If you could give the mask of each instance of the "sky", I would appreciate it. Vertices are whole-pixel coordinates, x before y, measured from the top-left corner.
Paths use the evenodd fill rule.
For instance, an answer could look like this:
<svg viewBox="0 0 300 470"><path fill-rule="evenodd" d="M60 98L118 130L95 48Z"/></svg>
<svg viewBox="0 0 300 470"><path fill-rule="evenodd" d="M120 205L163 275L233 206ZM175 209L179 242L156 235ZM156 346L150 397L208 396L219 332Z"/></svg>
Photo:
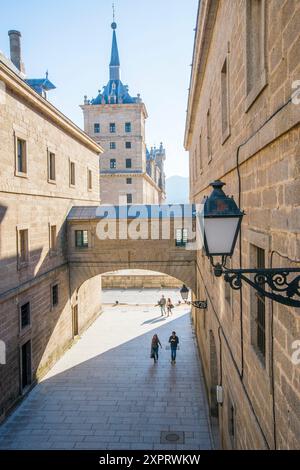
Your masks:
<svg viewBox="0 0 300 470"><path fill-rule="evenodd" d="M121 80L129 86L129 92L133 97L140 93L148 112L149 117L146 122L146 142L148 147L163 143L167 151L166 170L167 177L174 175L188 176L188 156L183 147L183 143L186 113L198 0L115 0L115 11L117 26L117 36L121 66ZM28 78L41 78L49 70L49 79L56 85L57 89L49 93L49 100L66 115L82 128L84 119L79 105L83 103L83 98L86 94L89 99L95 97L108 80L109 65L112 35L111 25L112 19L112 0L17 0L0 0L0 50L9 57L9 39L7 33L10 28L20 30L22 34L22 56Z"/></svg>

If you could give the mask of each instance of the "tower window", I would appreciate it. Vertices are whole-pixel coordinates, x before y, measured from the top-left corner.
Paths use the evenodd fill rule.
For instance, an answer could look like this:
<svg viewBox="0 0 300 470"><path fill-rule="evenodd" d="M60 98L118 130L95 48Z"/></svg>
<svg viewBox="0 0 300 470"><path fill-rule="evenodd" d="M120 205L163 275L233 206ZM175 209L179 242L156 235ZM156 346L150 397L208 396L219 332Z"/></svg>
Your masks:
<svg viewBox="0 0 300 470"><path fill-rule="evenodd" d="M75 186L75 164L74 162L70 162L70 184L71 186Z"/></svg>
<svg viewBox="0 0 300 470"><path fill-rule="evenodd" d="M88 190L92 190L92 172L89 168L87 171L87 182Z"/></svg>
<svg viewBox="0 0 300 470"><path fill-rule="evenodd" d="M127 158L126 161L126 168L132 168L132 162L131 158Z"/></svg>
<svg viewBox="0 0 300 470"><path fill-rule="evenodd" d="M57 230L56 225L50 225L49 227L50 235L49 233L50 243L50 253L53 254L56 252L57 244Z"/></svg>
<svg viewBox="0 0 300 470"><path fill-rule="evenodd" d="M125 132L129 133L130 131L131 133L131 122L126 122L125 125Z"/></svg>
<svg viewBox="0 0 300 470"><path fill-rule="evenodd" d="M100 123L94 123L94 133L100 133Z"/></svg>
<svg viewBox="0 0 300 470"><path fill-rule="evenodd" d="M126 184L132 184L132 178L126 178Z"/></svg>
<svg viewBox="0 0 300 470"><path fill-rule="evenodd" d="M22 139L18 138L17 139L17 172L19 173L26 174L27 172L27 162L26 145L26 141Z"/></svg>
<svg viewBox="0 0 300 470"><path fill-rule="evenodd" d="M132 194L127 194L127 204L131 204L132 202Z"/></svg>
<svg viewBox="0 0 300 470"><path fill-rule="evenodd" d="M116 127L115 123L110 123L109 127L110 131L110 133L115 133L116 131Z"/></svg>
<svg viewBox="0 0 300 470"><path fill-rule="evenodd" d="M50 181L54 181L56 180L56 176L55 159L55 155L53 152L49 152L48 161L48 180Z"/></svg>
<svg viewBox="0 0 300 470"><path fill-rule="evenodd" d="M18 259L19 263L23 265L24 264L28 262L29 254L29 242L28 229L23 229L18 231Z"/></svg>
<svg viewBox="0 0 300 470"><path fill-rule="evenodd" d="M110 159L110 167L111 169L115 169L116 167L116 159Z"/></svg>
<svg viewBox="0 0 300 470"><path fill-rule="evenodd" d="M127 149L131 149L131 142L125 142L125 148Z"/></svg>
<svg viewBox="0 0 300 470"><path fill-rule="evenodd" d="M116 142L110 142L110 149L116 149Z"/></svg>

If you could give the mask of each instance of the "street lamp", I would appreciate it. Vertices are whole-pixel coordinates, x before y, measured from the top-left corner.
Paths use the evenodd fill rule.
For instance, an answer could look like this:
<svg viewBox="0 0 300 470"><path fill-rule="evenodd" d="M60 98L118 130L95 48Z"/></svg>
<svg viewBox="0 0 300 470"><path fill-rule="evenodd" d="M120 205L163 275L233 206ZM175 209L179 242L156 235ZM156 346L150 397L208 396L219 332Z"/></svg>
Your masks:
<svg viewBox="0 0 300 470"><path fill-rule="evenodd" d="M185 284L184 283L181 289L180 288L180 293L183 300L186 304L188 298L189 292L189 290ZM194 307L202 309L206 309L207 307L207 301L201 301L197 300L195 301L191 301L191 303Z"/></svg>
<svg viewBox="0 0 300 470"><path fill-rule="evenodd" d="M280 303L291 306L300 307L300 301L293 298L294 296L300 297L300 275L289 281L288 276L292 273L300 273L300 269L296 268L274 268L252 269L230 269L226 268L226 258L232 256L240 229L244 212L239 209L233 198L226 195L222 188L226 184L218 180L212 183L213 190L209 197L204 197L202 212L199 214L204 243L204 250L214 269L215 276L220 277L224 275L225 282L229 282L232 289L239 290L242 286L242 281L247 283L262 295ZM214 256L221 256L221 262L214 262Z"/></svg>
<svg viewBox="0 0 300 470"><path fill-rule="evenodd" d="M188 299L189 291L189 290L185 284L184 283L181 289L180 288L180 293L183 301L186 303Z"/></svg>

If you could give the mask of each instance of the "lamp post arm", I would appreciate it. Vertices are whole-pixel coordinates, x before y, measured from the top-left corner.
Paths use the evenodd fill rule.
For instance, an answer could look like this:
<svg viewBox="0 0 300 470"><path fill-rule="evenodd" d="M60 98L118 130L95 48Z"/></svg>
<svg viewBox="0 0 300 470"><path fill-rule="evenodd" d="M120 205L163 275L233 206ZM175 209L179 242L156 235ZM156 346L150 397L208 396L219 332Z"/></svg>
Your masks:
<svg viewBox="0 0 300 470"><path fill-rule="evenodd" d="M261 295L288 306L296 307L300 307L300 269L298 268L277 268L255 269L232 269L222 268L222 273L224 276L224 280L229 283L232 289L237 290L241 289L243 282L245 282L257 291ZM287 279L291 273L299 274L291 280Z"/></svg>

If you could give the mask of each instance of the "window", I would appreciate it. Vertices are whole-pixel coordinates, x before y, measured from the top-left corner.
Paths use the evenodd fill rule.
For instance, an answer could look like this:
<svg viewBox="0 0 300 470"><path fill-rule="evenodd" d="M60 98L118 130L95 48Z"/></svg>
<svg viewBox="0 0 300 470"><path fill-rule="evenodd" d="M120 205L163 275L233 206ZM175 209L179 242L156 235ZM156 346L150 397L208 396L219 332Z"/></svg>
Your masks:
<svg viewBox="0 0 300 470"><path fill-rule="evenodd" d="M126 178L126 184L132 184L132 178Z"/></svg>
<svg viewBox="0 0 300 470"><path fill-rule="evenodd" d="M76 230L75 233L75 246L78 248L87 248L88 246L88 231L86 230Z"/></svg>
<svg viewBox="0 0 300 470"><path fill-rule="evenodd" d="M74 162L70 162L70 184L71 186L75 186L75 164Z"/></svg>
<svg viewBox="0 0 300 470"><path fill-rule="evenodd" d="M198 173L197 156L197 147L196 147L193 153L193 171L192 178L193 182L196 182L197 177Z"/></svg>
<svg viewBox="0 0 300 470"><path fill-rule="evenodd" d="M116 127L115 123L110 123L109 127L110 131L110 133L115 133L116 131Z"/></svg>
<svg viewBox="0 0 300 470"><path fill-rule="evenodd" d="M199 137L198 151L197 166L199 169L199 174L203 173L202 172L202 167L203 169L202 162L202 134L200 134Z"/></svg>
<svg viewBox="0 0 300 470"><path fill-rule="evenodd" d="M180 229L176 229L176 236L175 245L178 246L186 246L188 239L188 233L187 229L186 229L178 228Z"/></svg>
<svg viewBox="0 0 300 470"><path fill-rule="evenodd" d="M131 131L131 124L130 122L126 122L125 125L125 131L126 133L130 133Z"/></svg>
<svg viewBox="0 0 300 470"><path fill-rule="evenodd" d="M21 346L21 386L22 390L27 387L31 383L32 379L31 362L31 339Z"/></svg>
<svg viewBox="0 0 300 470"><path fill-rule="evenodd" d="M51 303L52 307L53 307L57 306L59 302L58 291L58 284L55 284L51 286Z"/></svg>
<svg viewBox="0 0 300 470"><path fill-rule="evenodd" d="M52 182L56 180L56 176L55 159L55 155L53 152L49 152L48 155L48 180Z"/></svg>
<svg viewBox="0 0 300 470"><path fill-rule="evenodd" d="M25 139L17 138L17 159L16 172L22 174L26 174L27 172L27 154L26 143Z"/></svg>
<svg viewBox="0 0 300 470"><path fill-rule="evenodd" d="M116 167L116 159L110 159L110 167L111 169L115 169Z"/></svg>
<svg viewBox="0 0 300 470"><path fill-rule="evenodd" d="M50 253L55 253L56 251L57 246L56 235L57 230L56 229L56 225L50 225Z"/></svg>
<svg viewBox="0 0 300 470"><path fill-rule="evenodd" d="M18 255L19 263L23 264L28 262L29 252L29 251L29 250L28 229L23 229L18 231Z"/></svg>
<svg viewBox="0 0 300 470"><path fill-rule="evenodd" d="M131 142L127 141L126 143L125 141L125 148L127 149L131 149Z"/></svg>
<svg viewBox="0 0 300 470"><path fill-rule="evenodd" d="M251 312L252 326L251 330L252 336L252 344L257 352L259 357L265 365L266 347L266 318L265 301L265 297L261 295L256 291L252 289L251 294ZM252 262L254 261L255 266L254 267L258 269L265 269L265 250L255 245L251 245L251 254Z"/></svg>
<svg viewBox="0 0 300 470"><path fill-rule="evenodd" d="M127 158L126 161L126 168L132 168L132 160L129 158Z"/></svg>
<svg viewBox="0 0 300 470"><path fill-rule="evenodd" d="M227 417L228 423L228 432L232 447L233 449L235 445L235 436L236 432L235 427L235 409L233 404L230 398L228 396L228 401L227 405L228 411L228 419Z"/></svg>
<svg viewBox="0 0 300 470"><path fill-rule="evenodd" d="M92 190L92 172L89 168L87 171L87 182L88 190Z"/></svg>
<svg viewBox="0 0 300 470"><path fill-rule="evenodd" d="M211 161L212 157L212 151L211 132L211 114L210 107L207 112L207 149L208 163Z"/></svg>
<svg viewBox="0 0 300 470"><path fill-rule="evenodd" d="M127 204L131 204L133 199L132 198L132 194L127 194Z"/></svg>
<svg viewBox="0 0 300 470"><path fill-rule="evenodd" d="M98 123L94 123L94 133L100 133L100 124Z"/></svg>
<svg viewBox="0 0 300 470"><path fill-rule="evenodd" d="M266 85L267 81L266 61L265 50L266 34L265 27L266 19L265 10L266 4L265 0L246 0L246 92L247 96L246 101L246 110L248 110L251 105Z"/></svg>
<svg viewBox="0 0 300 470"><path fill-rule="evenodd" d="M30 325L30 303L28 302L20 306L20 325L21 329L23 329L28 326Z"/></svg>
<svg viewBox="0 0 300 470"><path fill-rule="evenodd" d="M229 83L228 62L228 58L226 58L223 64L221 71L221 107L222 129L222 142L223 144L230 134L229 113Z"/></svg>
<svg viewBox="0 0 300 470"><path fill-rule="evenodd" d="M116 142L110 142L110 149L116 149Z"/></svg>

